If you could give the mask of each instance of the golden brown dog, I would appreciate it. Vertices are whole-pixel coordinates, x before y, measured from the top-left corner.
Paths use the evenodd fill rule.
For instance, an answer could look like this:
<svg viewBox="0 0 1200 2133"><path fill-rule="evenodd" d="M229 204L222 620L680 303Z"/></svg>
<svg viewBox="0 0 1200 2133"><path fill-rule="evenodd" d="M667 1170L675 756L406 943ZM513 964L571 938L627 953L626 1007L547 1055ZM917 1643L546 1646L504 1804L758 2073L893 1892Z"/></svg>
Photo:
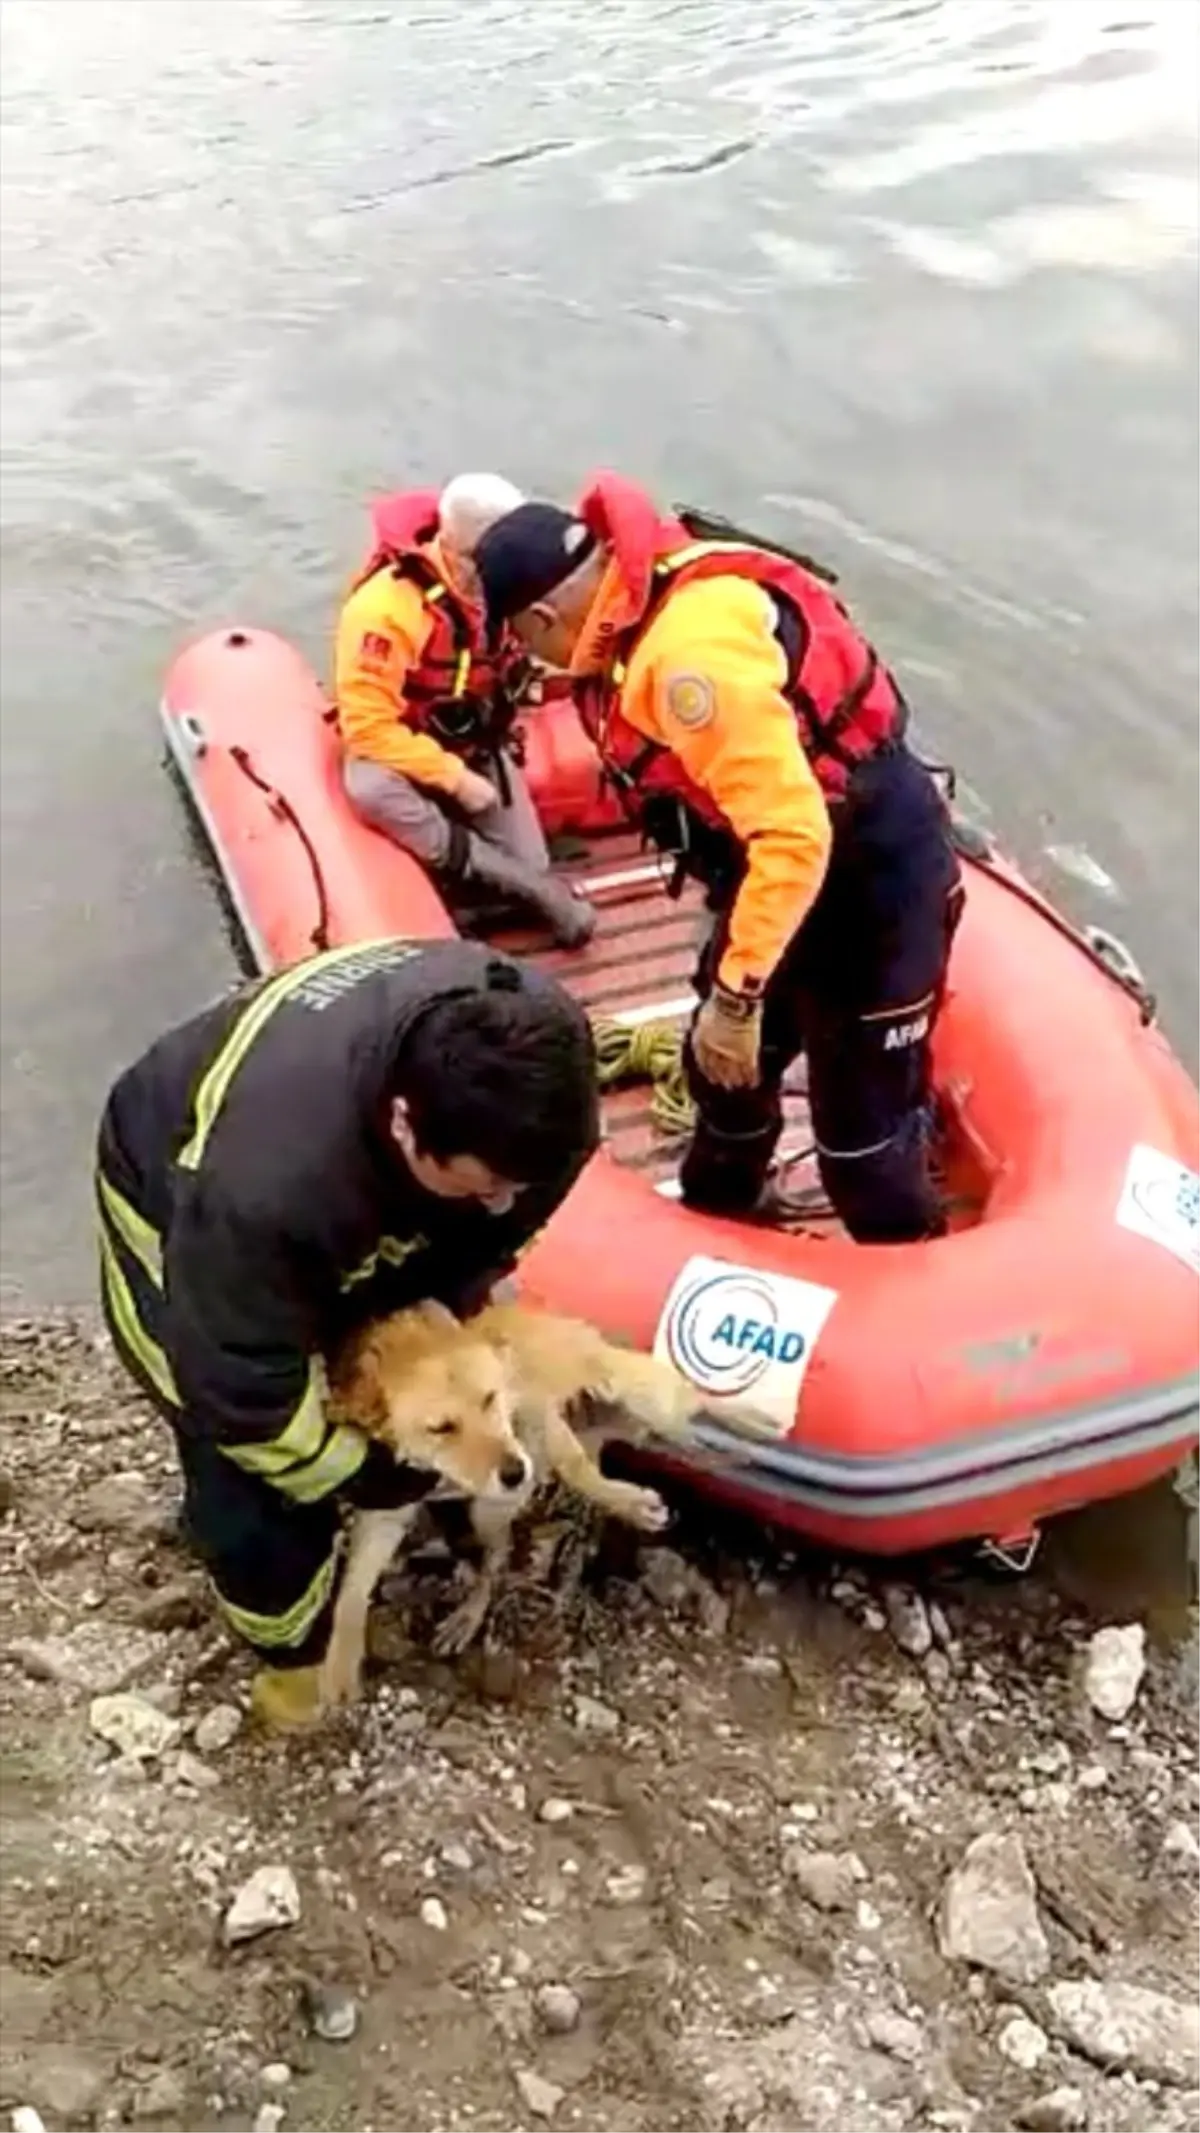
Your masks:
<svg viewBox="0 0 1200 2133"><path fill-rule="evenodd" d="M650 1435L682 1440L699 1403L695 1389L666 1363L610 1345L592 1326L508 1304L495 1304L463 1326L441 1305L426 1303L373 1325L351 1345L331 1375L331 1403L341 1417L390 1447L399 1462L426 1467L470 1501L471 1522L484 1550L484 1565L468 1597L440 1628L436 1648L443 1654L463 1650L481 1628L510 1546L512 1525L541 1482L555 1476L601 1509L651 1533L667 1524L667 1508L654 1490L606 1477L564 1413L569 1404L587 1395L619 1411L591 1436L636 1441ZM369 1605L376 1584L417 1514L417 1506L355 1514L323 1673L322 1700L329 1707L354 1700L359 1688Z"/></svg>

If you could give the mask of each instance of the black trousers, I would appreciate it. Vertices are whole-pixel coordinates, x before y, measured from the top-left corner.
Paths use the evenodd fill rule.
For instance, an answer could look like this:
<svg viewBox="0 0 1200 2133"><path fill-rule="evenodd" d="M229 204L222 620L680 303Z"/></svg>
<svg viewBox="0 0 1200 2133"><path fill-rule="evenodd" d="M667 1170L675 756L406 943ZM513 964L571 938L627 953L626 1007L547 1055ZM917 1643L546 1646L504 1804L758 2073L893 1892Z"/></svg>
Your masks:
<svg viewBox="0 0 1200 2133"><path fill-rule="evenodd" d="M680 1174L686 1204L721 1214L747 1213L761 1193L782 1128L781 1081L798 1054L807 1054L810 1105L820 1176L833 1207L851 1236L861 1242L902 1242L940 1233L945 1215L929 1169L930 1037L941 1002L951 943L961 910L962 890L946 807L928 771L902 747L878 757L857 772L850 796L834 810L834 842L829 868L819 897L769 980L764 1002L760 1084L749 1090L725 1090L705 1080L688 1042L685 1057L698 1120ZM703 999L724 953L731 900L719 914L696 977Z"/></svg>
<svg viewBox="0 0 1200 2133"><path fill-rule="evenodd" d="M305 1504L290 1500L258 1475L243 1470L210 1439L195 1432L181 1406L162 1340L162 1298L156 1259L156 1239L105 1170L103 1135L98 1183L101 1294L106 1322L121 1361L173 1430L183 1477L187 1536L208 1571L220 1607L234 1629L276 1668L316 1663L327 1643L339 1570L339 1516L333 1496Z"/></svg>

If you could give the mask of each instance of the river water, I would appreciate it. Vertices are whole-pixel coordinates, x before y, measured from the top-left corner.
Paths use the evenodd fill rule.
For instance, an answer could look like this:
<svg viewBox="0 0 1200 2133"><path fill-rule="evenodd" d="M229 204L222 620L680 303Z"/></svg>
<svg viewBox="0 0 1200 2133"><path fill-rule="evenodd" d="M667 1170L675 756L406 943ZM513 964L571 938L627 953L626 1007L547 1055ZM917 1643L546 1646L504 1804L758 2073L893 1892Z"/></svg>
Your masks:
<svg viewBox="0 0 1200 2133"><path fill-rule="evenodd" d="M926 739L954 758L1000 830L1076 910L1125 933L1161 991L1168 1028L1194 1062L1196 1009L1197 391L1196 0L605 0L411 0L391 6L282 0L2 0L0 65L2 242L2 990L6 1300L68 1301L89 1295L88 1142L108 1078L161 1026L215 992L231 970L224 930L161 764L154 709L165 665L186 633L239 617L282 627L323 659L336 590L362 542L362 500L377 487L483 464L563 495L598 460L826 551L919 702Z"/></svg>

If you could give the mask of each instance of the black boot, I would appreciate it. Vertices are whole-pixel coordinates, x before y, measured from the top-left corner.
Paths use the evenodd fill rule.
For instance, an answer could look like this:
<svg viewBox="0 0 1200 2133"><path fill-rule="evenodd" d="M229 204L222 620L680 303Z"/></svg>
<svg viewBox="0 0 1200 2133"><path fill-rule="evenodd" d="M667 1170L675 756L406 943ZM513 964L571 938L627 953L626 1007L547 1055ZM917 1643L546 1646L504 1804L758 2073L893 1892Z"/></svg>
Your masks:
<svg viewBox="0 0 1200 2133"><path fill-rule="evenodd" d="M530 910L549 927L557 944L567 949L582 949L592 937L598 917L593 907L546 871L538 871L526 865L499 846L469 830L466 834L466 853L461 878L469 887L486 889L507 901L515 901Z"/></svg>

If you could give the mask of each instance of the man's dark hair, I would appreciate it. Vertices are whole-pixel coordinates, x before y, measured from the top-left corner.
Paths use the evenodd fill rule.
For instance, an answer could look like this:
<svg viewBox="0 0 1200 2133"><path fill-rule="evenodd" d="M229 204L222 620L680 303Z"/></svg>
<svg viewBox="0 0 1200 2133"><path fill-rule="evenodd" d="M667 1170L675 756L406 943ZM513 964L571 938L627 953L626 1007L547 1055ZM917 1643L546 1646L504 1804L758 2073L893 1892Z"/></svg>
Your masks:
<svg viewBox="0 0 1200 2133"><path fill-rule="evenodd" d="M396 1092L404 1097L419 1151L443 1162L460 1155L474 1156L501 1178L519 1184L551 1183L593 1151L599 1138L599 1107L594 1046L586 1015L558 985L497 961L488 967L488 990L446 995L427 1008L402 1049L395 1078Z"/></svg>

